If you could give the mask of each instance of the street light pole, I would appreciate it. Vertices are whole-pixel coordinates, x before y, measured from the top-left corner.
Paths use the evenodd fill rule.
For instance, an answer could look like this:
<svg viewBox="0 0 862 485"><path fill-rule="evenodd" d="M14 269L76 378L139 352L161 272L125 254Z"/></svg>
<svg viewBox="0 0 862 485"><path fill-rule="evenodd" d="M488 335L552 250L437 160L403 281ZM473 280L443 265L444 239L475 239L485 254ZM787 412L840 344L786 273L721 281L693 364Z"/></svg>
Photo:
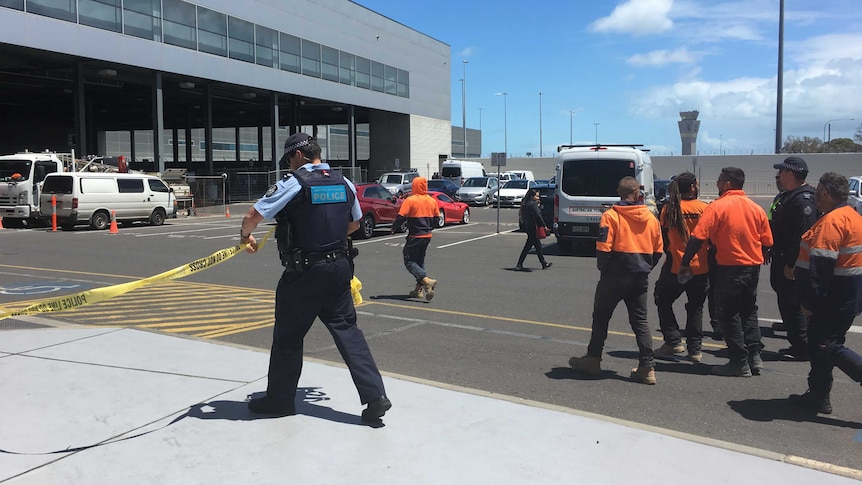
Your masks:
<svg viewBox="0 0 862 485"><path fill-rule="evenodd" d="M575 111L571 110L569 110L570 116L570 146L573 142L573 116Z"/></svg>
<svg viewBox="0 0 862 485"><path fill-rule="evenodd" d="M723 143L723 136L724 135L720 134L720 146L719 155L723 155L722 151Z"/></svg>
<svg viewBox="0 0 862 485"><path fill-rule="evenodd" d="M540 142L540 158L544 157L543 156L542 124L542 98L543 92L539 91L539 120Z"/></svg>
<svg viewBox="0 0 862 485"><path fill-rule="evenodd" d="M479 126L480 146L480 151L481 153L482 131L482 112L483 108L479 106L478 111L479 109ZM480 156L481 158L481 154L480 152Z"/></svg>
<svg viewBox="0 0 862 485"><path fill-rule="evenodd" d="M462 96L462 118L463 140L463 145L464 157L467 158L467 148L466 115L466 66L468 62L467 60L463 60L463 73Z"/></svg>
<svg viewBox="0 0 862 485"><path fill-rule="evenodd" d="M507 92L501 92L494 94L497 96L503 96L504 100L504 152L508 157L507 138Z"/></svg>
<svg viewBox="0 0 862 485"><path fill-rule="evenodd" d="M600 123L596 122L594 122L595 132L595 143L597 147L598 145L598 127Z"/></svg>
<svg viewBox="0 0 862 485"><path fill-rule="evenodd" d="M827 121L824 125L824 136L823 140L827 147L831 144L831 123L837 121L855 121L855 119L832 119ZM827 126L828 128L828 137L827 134Z"/></svg>

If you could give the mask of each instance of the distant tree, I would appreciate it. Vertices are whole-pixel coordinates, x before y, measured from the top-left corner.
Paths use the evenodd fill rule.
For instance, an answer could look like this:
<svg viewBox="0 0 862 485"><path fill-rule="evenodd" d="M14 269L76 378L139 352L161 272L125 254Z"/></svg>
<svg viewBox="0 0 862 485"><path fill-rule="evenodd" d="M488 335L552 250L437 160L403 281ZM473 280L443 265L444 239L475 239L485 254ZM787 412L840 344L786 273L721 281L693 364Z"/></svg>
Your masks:
<svg viewBox="0 0 862 485"><path fill-rule="evenodd" d="M862 125L860 125L857 129L854 136L854 139L856 143L862 144Z"/></svg>
<svg viewBox="0 0 862 485"><path fill-rule="evenodd" d="M849 138L837 138L831 140L827 145L825 151L831 153L838 153L857 152L862 151L862 145L856 143Z"/></svg>
<svg viewBox="0 0 862 485"><path fill-rule="evenodd" d="M785 138L781 151L783 153L814 153L821 152L824 147L823 141L816 137L812 138L806 136L801 138L792 135Z"/></svg>

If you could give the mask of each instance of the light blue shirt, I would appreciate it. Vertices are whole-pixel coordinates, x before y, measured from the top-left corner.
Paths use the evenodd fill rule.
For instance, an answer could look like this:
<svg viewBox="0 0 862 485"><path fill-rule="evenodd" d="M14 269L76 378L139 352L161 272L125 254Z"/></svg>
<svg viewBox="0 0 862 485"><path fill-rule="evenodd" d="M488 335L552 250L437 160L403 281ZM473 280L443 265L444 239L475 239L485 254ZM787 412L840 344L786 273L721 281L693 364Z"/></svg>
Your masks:
<svg viewBox="0 0 862 485"><path fill-rule="evenodd" d="M266 194L255 203L254 208L266 219L274 219L277 214L300 192L301 186L296 177L291 177L286 180L280 180L269 189ZM354 194L354 203L351 212L351 221L357 221L361 219L362 213L355 187L352 182L345 177L344 179ZM322 162L318 164L307 163L298 169L301 170L306 170L310 172L314 170L331 170L327 163Z"/></svg>

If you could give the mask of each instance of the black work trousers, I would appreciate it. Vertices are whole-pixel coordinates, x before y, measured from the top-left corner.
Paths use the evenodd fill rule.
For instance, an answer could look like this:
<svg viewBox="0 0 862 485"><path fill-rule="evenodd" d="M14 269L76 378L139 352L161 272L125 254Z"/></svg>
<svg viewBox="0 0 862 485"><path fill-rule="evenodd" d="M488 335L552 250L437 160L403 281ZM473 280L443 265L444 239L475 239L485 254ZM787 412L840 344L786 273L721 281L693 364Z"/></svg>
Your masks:
<svg viewBox="0 0 862 485"><path fill-rule="evenodd" d="M276 290L275 320L268 378L267 396L279 403L286 405L294 401L303 363L303 340L314 321L318 316L331 334L338 349L349 370L363 405L386 394L381 376L362 332L356 325L357 317L350 291L351 270L350 263L345 257L331 262L323 261L313 265L303 272L283 272Z"/></svg>
<svg viewBox="0 0 862 485"><path fill-rule="evenodd" d="M533 226L531 231L528 227L525 231L527 236L527 239L518 259L517 266L522 266L530 249L534 247L539 260L543 267L546 263L543 253L543 248L541 240L536 237L536 228Z"/></svg>
<svg viewBox="0 0 862 485"><path fill-rule="evenodd" d="M644 273L623 275L608 275L602 274L596 288L592 318L592 330L587 355L595 357L601 357L604 344L608 336L609 322L618 303L624 301L628 311L629 323L635 335L639 353L639 366L654 368L654 360L651 335L647 320L648 274Z"/></svg>
<svg viewBox="0 0 862 485"><path fill-rule="evenodd" d="M657 308L660 326L665 343L675 346L681 344L681 334L679 325L673 309L674 302L685 292L687 299L685 307L686 311L686 323L685 327L686 347L691 354L701 352L703 336L703 308L707 295L709 274L696 275L685 284L680 284L677 279L677 274L671 272L671 262L669 258L666 263L662 266L661 273L655 284L654 297Z"/></svg>
<svg viewBox="0 0 862 485"><path fill-rule="evenodd" d="M862 383L862 356L844 346L847 331L851 326L856 316L841 313L833 310L825 310L815 313L810 317L809 338L809 354L811 368L808 379L809 389L815 397L822 397L828 395L832 388L833 381L832 370L836 366L856 382Z"/></svg>
<svg viewBox="0 0 862 485"><path fill-rule="evenodd" d="M715 274L715 308L716 316L726 343L731 361L740 364L746 360L749 354L760 352L763 347L758 319L756 299L759 280L760 266L727 266L717 265L714 270Z"/></svg>
<svg viewBox="0 0 862 485"><path fill-rule="evenodd" d="M794 355L801 356L807 355L808 346L807 342L808 338L807 332L808 324L807 318L802 314L799 302L794 293L795 281L787 279L784 275L784 269L786 262L782 256L774 256L770 266L770 283L777 296L778 307L782 320L786 327L787 339L791 347L791 351Z"/></svg>

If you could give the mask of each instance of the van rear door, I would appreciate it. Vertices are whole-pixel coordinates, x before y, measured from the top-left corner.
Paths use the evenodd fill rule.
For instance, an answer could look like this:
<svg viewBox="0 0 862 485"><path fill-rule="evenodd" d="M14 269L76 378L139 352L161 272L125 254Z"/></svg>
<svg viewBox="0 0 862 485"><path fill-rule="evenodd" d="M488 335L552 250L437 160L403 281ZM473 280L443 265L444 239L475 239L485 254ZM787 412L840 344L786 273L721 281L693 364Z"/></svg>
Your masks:
<svg viewBox="0 0 862 485"><path fill-rule="evenodd" d="M594 239L598 237L598 226L602 213L610 208L620 198L616 192L620 180L627 176L636 177L635 163L632 159L615 158L585 158L581 159L562 161L557 176L557 193L555 210L558 236L572 238L590 238Z"/></svg>

